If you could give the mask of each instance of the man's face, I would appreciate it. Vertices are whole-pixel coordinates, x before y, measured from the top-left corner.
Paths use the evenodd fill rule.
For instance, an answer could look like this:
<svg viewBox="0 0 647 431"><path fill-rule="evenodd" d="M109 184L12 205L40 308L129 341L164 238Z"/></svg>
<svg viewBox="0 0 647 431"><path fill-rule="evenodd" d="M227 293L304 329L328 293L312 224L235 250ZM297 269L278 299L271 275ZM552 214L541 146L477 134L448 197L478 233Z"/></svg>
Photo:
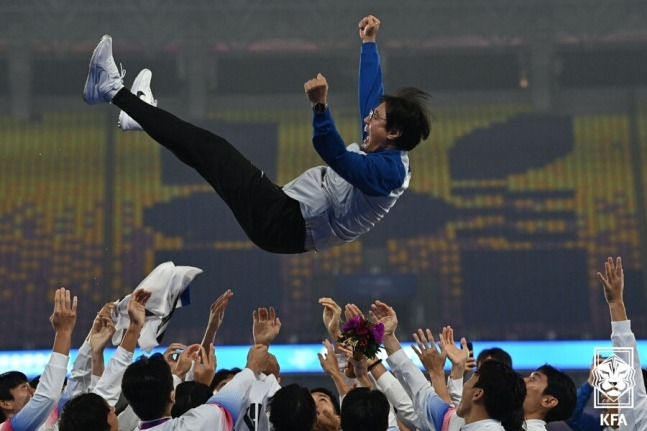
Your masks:
<svg viewBox="0 0 647 431"><path fill-rule="evenodd" d="M119 429L118 420L117 415L116 415L114 406L110 406L110 410L107 417L107 421L110 427L110 431L118 431Z"/></svg>
<svg viewBox="0 0 647 431"><path fill-rule="evenodd" d="M28 382L24 382L9 390L12 396L13 396L12 407L11 409L13 414L17 414L31 399L36 389L31 388Z"/></svg>
<svg viewBox="0 0 647 431"><path fill-rule="evenodd" d="M462 397L456 411L457 416L463 418L469 413L472 408L473 404L472 398L476 389L475 385L478 381L478 374L475 373L464 383Z"/></svg>
<svg viewBox="0 0 647 431"><path fill-rule="evenodd" d="M540 371L536 371L524 378L526 386L527 394L523 405L524 413L527 415L535 412L543 408L543 401L548 396L543 394L548 384L548 380L546 375Z"/></svg>
<svg viewBox="0 0 647 431"><path fill-rule="evenodd" d="M386 103L382 103L371 111L371 114L367 115L364 119L365 126L364 129L367 133L367 136L362 146L363 151L367 153L373 152L382 148L387 144L386 115Z"/></svg>
<svg viewBox="0 0 647 431"><path fill-rule="evenodd" d="M340 430L340 418L337 414L332 400L325 393L319 392L313 392L311 394L315 402L317 413L317 429L334 430Z"/></svg>

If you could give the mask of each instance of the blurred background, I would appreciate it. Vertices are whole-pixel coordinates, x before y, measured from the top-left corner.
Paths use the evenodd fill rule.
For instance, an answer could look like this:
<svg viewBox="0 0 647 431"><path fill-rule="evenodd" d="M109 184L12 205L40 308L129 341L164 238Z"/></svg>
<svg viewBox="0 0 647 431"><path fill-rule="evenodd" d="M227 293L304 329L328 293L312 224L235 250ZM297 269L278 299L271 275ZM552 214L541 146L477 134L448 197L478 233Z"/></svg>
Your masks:
<svg viewBox="0 0 647 431"><path fill-rule="evenodd" d="M65 286L80 297L77 347L102 304L129 294L157 264L167 261L204 269L191 285L193 305L178 310L163 341L199 342L213 301L228 287L235 292L217 342L221 344L245 344L251 341L251 312L254 307L274 305L284 325L277 343L318 343L326 335L317 298L329 295L342 305L351 301L364 310L378 297L397 309L402 335L427 326L437 333L444 324L472 340L566 340L609 339L609 315L596 274L608 256L623 256L628 312L638 337L647 330L647 247L645 177L647 151L647 3L643 0L457 0L351 1L243 0L229 1L175 0L91 2L76 0L0 0L0 313L3 317L2 350L50 348L53 333L48 322L55 287ZM311 109L303 93L303 82L321 72L330 84L329 104L341 134L349 144L361 140L361 121L357 112L358 21L370 13L382 20L378 38L387 93L411 85L432 93L433 132L411 155L412 185L387 217L359 241L329 251L290 256L268 254L253 247L219 198L200 177L143 133L122 133L117 127L118 108L108 105L88 106L80 99L91 53L103 34L112 34L115 60L125 68L127 87L143 66L153 70L152 88L159 106L226 137L281 186L306 169L323 163L311 146Z"/></svg>

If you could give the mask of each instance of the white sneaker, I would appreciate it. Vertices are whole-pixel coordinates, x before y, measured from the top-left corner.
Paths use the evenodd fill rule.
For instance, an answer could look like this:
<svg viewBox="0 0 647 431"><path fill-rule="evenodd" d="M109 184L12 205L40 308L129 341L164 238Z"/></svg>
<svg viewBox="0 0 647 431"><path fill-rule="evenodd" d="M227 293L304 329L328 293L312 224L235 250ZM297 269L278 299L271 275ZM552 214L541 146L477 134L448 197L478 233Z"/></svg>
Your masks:
<svg viewBox="0 0 647 431"><path fill-rule="evenodd" d="M89 64L88 74L83 92L83 98L86 103L93 104L110 102L114 96L123 86L123 78L125 75L125 69L120 74L114 61L112 54L112 38L108 35L104 35L95 49Z"/></svg>
<svg viewBox="0 0 647 431"><path fill-rule="evenodd" d="M130 91L145 102L153 106L157 106L157 100L154 99L150 85L152 73L149 69L143 69L137 76ZM122 131L143 131L142 127L125 112L122 110L119 115L118 126Z"/></svg>

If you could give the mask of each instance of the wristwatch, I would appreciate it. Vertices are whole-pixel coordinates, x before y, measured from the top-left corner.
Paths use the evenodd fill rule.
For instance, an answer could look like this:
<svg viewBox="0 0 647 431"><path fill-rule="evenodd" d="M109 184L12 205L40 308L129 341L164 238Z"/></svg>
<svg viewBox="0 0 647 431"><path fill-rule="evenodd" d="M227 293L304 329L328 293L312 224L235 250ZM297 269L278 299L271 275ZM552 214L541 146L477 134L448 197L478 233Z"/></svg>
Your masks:
<svg viewBox="0 0 647 431"><path fill-rule="evenodd" d="M312 105L312 108L315 113L321 113L326 111L328 107L328 105L326 104L321 102L317 102Z"/></svg>

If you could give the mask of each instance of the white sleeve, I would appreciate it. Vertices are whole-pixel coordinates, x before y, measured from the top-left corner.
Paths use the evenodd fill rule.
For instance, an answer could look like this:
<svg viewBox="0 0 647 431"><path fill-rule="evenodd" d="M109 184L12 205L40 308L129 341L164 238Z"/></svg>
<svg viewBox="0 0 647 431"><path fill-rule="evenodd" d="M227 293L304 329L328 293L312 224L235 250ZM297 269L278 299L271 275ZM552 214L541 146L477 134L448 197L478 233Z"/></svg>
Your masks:
<svg viewBox="0 0 647 431"><path fill-rule="evenodd" d="M458 406L462 397L463 382L463 378L456 379L452 379L451 376L448 376L447 383L447 387L451 401L454 406Z"/></svg>
<svg viewBox="0 0 647 431"><path fill-rule="evenodd" d="M613 347L619 347L632 348L633 352L633 364L635 384L633 388L633 408L625 408L621 409L621 413L625 416L627 423L627 430L647 430L647 394L642 372L640 359L638 354L637 343L634 335L631 329L630 320L624 321L612 321L612 331L611 338Z"/></svg>
<svg viewBox="0 0 647 431"><path fill-rule="evenodd" d="M109 405L114 406L117 402L121 393L121 384L124 372L131 363L134 354L119 346L107 365L93 392L101 396L107 401Z"/></svg>
<svg viewBox="0 0 647 431"><path fill-rule="evenodd" d="M71 373L59 402L59 411L61 410L63 405L70 399L76 395L87 392L89 390L91 383L91 352L89 343L86 340L79 349L71 371Z"/></svg>
<svg viewBox="0 0 647 431"><path fill-rule="evenodd" d="M390 366L394 375L402 385L413 401L415 410L423 424L423 429L434 431L441 430L447 414L453 415L450 424L451 429L459 429L464 423L463 419L456 420L455 412L451 406L440 398L422 372L406 354L404 350L400 349L387 358L387 362Z"/></svg>
<svg viewBox="0 0 647 431"><path fill-rule="evenodd" d="M119 431L133 431L137 428L140 421L139 417L135 413L129 404L124 411L119 414L118 419Z"/></svg>
<svg viewBox="0 0 647 431"><path fill-rule="evenodd" d="M385 395L397 412L397 416L404 425L410 429L422 429L422 422L415 411L412 400L408 395L403 387L393 374L387 371L380 378L376 380L376 385Z"/></svg>
<svg viewBox="0 0 647 431"><path fill-rule="evenodd" d="M49 362L41 376L36 392L23 408L15 415L9 419L11 427L14 431L35 431L44 423L60 399L66 374L69 357L52 351Z"/></svg>

